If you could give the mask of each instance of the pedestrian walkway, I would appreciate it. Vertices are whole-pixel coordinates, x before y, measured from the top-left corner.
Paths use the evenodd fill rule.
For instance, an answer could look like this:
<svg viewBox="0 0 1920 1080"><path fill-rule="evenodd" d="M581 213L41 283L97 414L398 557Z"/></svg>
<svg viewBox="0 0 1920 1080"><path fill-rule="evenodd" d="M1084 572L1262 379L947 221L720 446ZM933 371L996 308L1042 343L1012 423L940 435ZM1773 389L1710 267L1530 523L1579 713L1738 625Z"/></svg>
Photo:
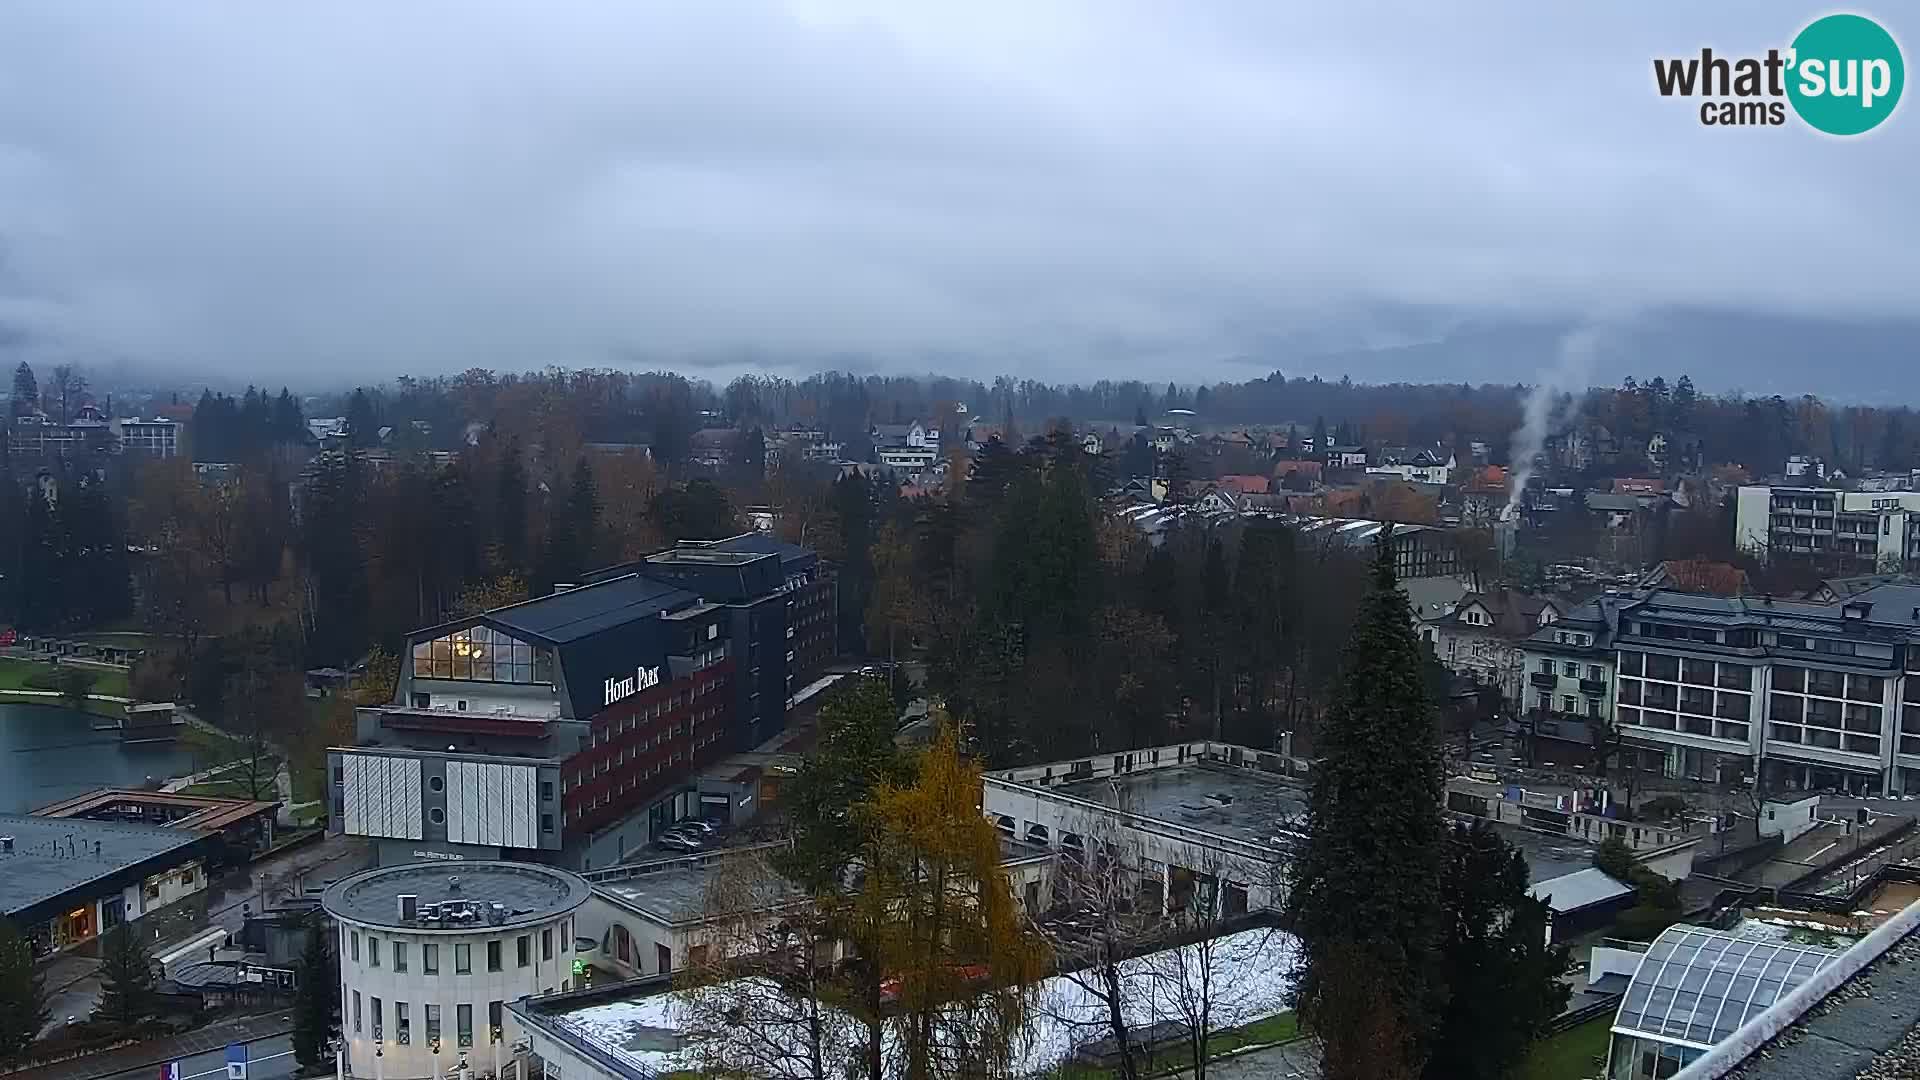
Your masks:
<svg viewBox="0 0 1920 1080"><path fill-rule="evenodd" d="M35 1080L91 1080L152 1065L156 1066L194 1055L218 1050L232 1042L249 1042L288 1033L293 1028L290 1011L215 1023L175 1037L136 1044L114 1050L1 1075L31 1076Z"/></svg>

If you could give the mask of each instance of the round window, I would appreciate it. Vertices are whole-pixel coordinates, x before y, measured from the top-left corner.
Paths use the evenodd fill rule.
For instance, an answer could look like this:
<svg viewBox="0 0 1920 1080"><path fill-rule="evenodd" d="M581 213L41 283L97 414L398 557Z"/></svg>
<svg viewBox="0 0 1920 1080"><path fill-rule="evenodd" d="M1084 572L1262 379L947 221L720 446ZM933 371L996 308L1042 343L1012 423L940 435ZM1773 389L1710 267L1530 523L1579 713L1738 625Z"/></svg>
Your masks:
<svg viewBox="0 0 1920 1080"><path fill-rule="evenodd" d="M439 776L434 776L429 778L429 784L430 790L437 793L443 791L444 787L444 779Z"/></svg>
<svg viewBox="0 0 1920 1080"><path fill-rule="evenodd" d="M432 808L429 813L429 820L436 825L444 823L444 812L439 808Z"/></svg>

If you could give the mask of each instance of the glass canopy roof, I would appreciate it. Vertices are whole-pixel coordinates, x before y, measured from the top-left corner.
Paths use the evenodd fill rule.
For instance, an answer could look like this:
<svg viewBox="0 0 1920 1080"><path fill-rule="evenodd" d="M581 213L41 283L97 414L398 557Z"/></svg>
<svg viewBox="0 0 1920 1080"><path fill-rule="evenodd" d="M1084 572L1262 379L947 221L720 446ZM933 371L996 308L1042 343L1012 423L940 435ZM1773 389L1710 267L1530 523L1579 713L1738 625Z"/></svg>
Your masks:
<svg viewBox="0 0 1920 1080"><path fill-rule="evenodd" d="M1745 937L1696 926L1675 925L1655 939L1629 983L1613 1026L1616 1032L1707 1046L1720 1042L1840 955L1840 950L1766 939Z"/></svg>

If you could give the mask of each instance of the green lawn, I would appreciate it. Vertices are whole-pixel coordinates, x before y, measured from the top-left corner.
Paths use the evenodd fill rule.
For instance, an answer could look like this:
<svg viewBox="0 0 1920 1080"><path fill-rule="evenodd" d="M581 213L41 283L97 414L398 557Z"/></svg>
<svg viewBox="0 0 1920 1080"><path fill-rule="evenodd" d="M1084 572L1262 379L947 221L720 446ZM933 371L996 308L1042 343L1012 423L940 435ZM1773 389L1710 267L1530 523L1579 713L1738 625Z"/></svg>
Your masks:
<svg viewBox="0 0 1920 1080"><path fill-rule="evenodd" d="M1295 1014L1286 1012L1240 1027L1218 1032L1209 1039L1209 1058L1213 1059L1244 1046L1269 1044L1288 1041L1299 1036ZM1191 1058L1188 1048L1182 1045L1164 1049L1142 1064L1141 1073L1145 1075L1170 1071L1189 1066ZM1111 1068L1073 1064L1067 1064L1052 1074L1060 1080L1108 1080L1114 1074Z"/></svg>
<svg viewBox="0 0 1920 1080"><path fill-rule="evenodd" d="M15 689L54 689L54 686L32 686L29 680L38 675L38 682L50 682L56 670L53 666L45 663L9 657L0 657L0 690ZM128 696L128 683L126 674L120 670L81 665L81 669L94 676L91 692L106 695L124 697Z"/></svg>
<svg viewBox="0 0 1920 1080"><path fill-rule="evenodd" d="M1519 1080L1583 1080L1604 1075L1604 1059L1609 1046L1612 1015L1607 1014L1550 1037L1534 1046L1519 1072Z"/></svg>

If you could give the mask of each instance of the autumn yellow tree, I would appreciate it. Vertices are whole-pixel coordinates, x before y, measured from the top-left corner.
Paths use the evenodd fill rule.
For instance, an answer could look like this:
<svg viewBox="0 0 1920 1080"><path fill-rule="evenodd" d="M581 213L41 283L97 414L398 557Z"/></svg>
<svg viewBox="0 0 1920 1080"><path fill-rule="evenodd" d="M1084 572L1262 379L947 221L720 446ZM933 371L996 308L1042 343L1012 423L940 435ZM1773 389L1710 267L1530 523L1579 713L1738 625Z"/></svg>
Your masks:
<svg viewBox="0 0 1920 1080"><path fill-rule="evenodd" d="M516 573L508 572L496 577L469 585L462 589L455 605L455 613L460 616L473 615L527 600L529 591L526 582Z"/></svg>
<svg viewBox="0 0 1920 1080"><path fill-rule="evenodd" d="M856 905L863 916L855 920L862 937L853 944L883 972L892 1074L912 1080L1009 1076L1032 1012L1037 983L1050 969L1050 949L1024 920L1001 865L998 833L981 812L981 770L961 755L956 730L943 720L936 740L922 756L911 784L878 788L865 813L872 843Z"/></svg>

